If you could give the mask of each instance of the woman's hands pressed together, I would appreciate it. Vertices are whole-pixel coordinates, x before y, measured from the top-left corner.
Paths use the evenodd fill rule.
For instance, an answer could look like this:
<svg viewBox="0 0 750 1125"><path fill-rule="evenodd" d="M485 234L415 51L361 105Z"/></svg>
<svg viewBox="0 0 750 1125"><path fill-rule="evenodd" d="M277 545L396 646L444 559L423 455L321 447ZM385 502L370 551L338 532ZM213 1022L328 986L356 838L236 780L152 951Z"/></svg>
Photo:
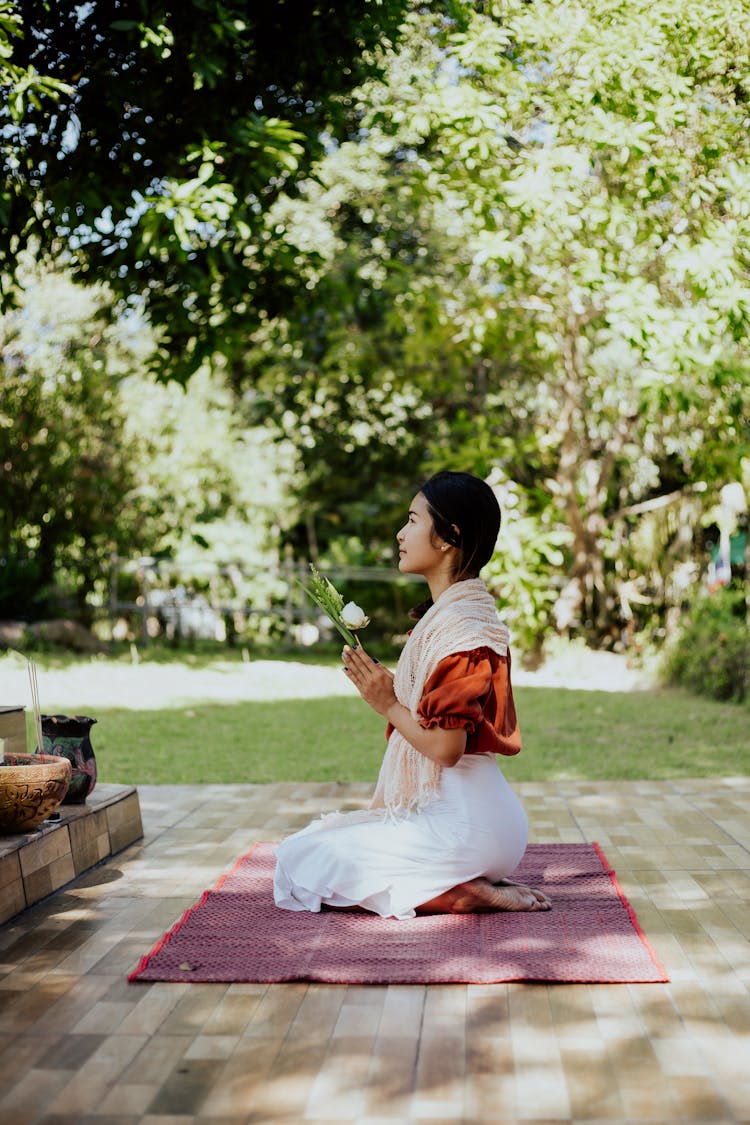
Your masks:
<svg viewBox="0 0 750 1125"><path fill-rule="evenodd" d="M345 646L342 653L345 673L354 684L364 701L379 714L388 720L418 752L446 767L454 766L463 755L466 744L466 731L461 729L422 728L420 724L396 698L393 675L378 662L369 656L361 646L356 648Z"/></svg>
<svg viewBox="0 0 750 1125"><path fill-rule="evenodd" d="M364 701L379 714L385 718L396 700L393 684L393 674L368 655L362 647L353 648L347 645L342 652L345 673L354 684Z"/></svg>

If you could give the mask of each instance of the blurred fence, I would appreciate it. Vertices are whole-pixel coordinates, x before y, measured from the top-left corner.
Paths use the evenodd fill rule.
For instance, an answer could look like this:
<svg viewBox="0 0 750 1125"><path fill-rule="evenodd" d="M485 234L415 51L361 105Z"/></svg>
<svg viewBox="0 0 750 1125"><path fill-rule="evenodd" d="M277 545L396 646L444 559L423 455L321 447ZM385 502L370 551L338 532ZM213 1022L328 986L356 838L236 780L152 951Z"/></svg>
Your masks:
<svg viewBox="0 0 750 1125"><path fill-rule="evenodd" d="M309 578L309 564L288 554L274 567L248 567L238 562L223 566L202 560L176 562L145 557L130 559L112 555L110 571L108 614L113 637L135 631L143 644L162 634L170 640L212 640L233 643L237 638L271 624L284 642L292 644L311 644L333 630L300 588ZM379 583L413 587L416 580L403 577L396 569L384 567L341 567L326 568L326 576L352 600L357 598L351 587L357 583Z"/></svg>

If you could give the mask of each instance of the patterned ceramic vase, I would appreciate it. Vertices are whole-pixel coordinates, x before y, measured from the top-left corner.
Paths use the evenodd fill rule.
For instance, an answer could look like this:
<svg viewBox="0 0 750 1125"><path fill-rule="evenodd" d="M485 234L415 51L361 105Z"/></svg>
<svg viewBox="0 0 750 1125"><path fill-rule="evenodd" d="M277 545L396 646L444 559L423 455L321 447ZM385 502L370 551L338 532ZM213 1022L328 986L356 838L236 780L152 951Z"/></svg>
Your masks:
<svg viewBox="0 0 750 1125"><path fill-rule="evenodd" d="M90 729L98 720L87 716L41 715L44 753L64 757L70 761L72 768L72 776L64 803L83 803L95 787L97 773L96 760L90 738Z"/></svg>

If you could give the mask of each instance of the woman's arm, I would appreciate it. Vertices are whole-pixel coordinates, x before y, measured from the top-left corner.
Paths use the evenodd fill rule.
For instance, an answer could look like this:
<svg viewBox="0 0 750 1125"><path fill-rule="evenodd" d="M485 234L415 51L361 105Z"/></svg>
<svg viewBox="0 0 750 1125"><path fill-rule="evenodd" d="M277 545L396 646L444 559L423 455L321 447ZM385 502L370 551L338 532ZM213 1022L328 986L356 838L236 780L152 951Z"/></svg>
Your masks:
<svg viewBox="0 0 750 1125"><path fill-rule="evenodd" d="M346 645L342 654L347 675L354 684L365 702L392 724L415 749L440 765L448 768L456 765L464 754L466 743L466 732L463 728L445 729L438 727L424 728L396 698L393 686L393 676L382 665L375 663L361 647L354 649Z"/></svg>

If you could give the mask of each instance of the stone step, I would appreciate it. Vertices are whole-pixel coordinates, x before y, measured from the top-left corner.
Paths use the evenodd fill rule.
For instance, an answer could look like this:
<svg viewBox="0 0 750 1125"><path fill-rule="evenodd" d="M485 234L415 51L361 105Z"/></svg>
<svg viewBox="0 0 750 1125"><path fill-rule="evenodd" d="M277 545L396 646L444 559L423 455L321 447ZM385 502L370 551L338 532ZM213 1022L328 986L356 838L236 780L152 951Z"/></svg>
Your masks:
<svg viewBox="0 0 750 1125"><path fill-rule="evenodd" d="M55 815L27 833L0 837L0 923L4 922L61 888L84 872L117 853L144 836L137 788L130 786L98 783L82 805L60 805Z"/></svg>

